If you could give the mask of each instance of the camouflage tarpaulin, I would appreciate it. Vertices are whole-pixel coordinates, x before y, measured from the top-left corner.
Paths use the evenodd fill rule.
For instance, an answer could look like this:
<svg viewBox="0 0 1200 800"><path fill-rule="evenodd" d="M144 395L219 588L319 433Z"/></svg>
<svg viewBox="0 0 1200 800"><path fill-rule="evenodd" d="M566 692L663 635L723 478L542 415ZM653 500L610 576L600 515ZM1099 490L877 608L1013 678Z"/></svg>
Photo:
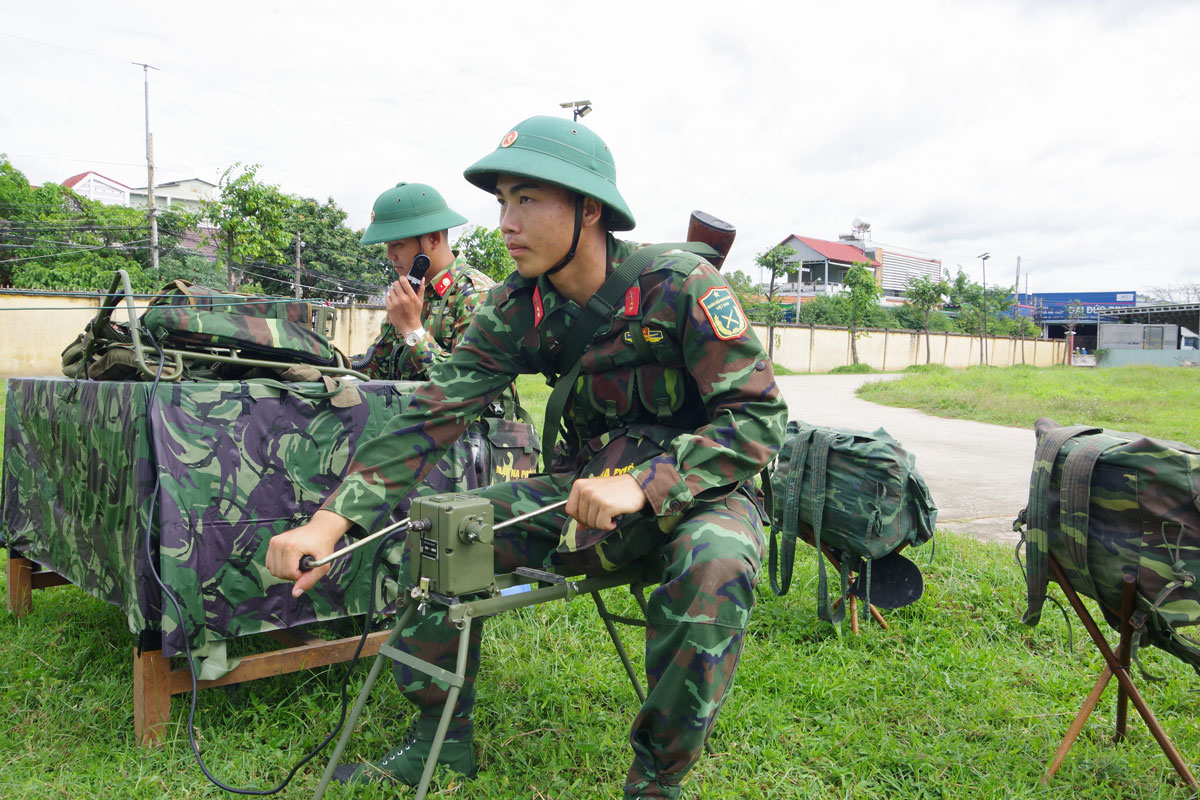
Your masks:
<svg viewBox="0 0 1200 800"><path fill-rule="evenodd" d="M150 404L151 384L18 378L8 380L3 487L3 529L9 545L17 552L61 574L91 594L124 608L131 632L162 627L164 655L182 652L183 636L170 603L164 608L144 556L149 513L154 506L150 549L163 580L179 598L194 648L234 637L365 612L372 547L334 564L330 577L300 599L291 598L290 585L272 578L263 565L268 539L309 517L341 479L359 443L378 434L406 401L409 384L357 383L364 402L342 408L328 399L304 398L298 392L324 392L321 384L291 384L292 390L250 382L160 384ZM464 438L414 493L458 491L478 486Z"/></svg>

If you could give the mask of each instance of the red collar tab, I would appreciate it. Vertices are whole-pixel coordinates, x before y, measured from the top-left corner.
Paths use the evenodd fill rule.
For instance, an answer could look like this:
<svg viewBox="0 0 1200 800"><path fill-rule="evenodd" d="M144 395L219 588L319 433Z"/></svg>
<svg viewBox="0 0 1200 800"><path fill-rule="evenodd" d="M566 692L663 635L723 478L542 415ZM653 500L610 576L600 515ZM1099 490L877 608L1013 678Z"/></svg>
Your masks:
<svg viewBox="0 0 1200 800"><path fill-rule="evenodd" d="M544 317L544 310L540 290L540 286L536 286L534 291L532 301L533 299L534 326L537 327Z"/></svg>
<svg viewBox="0 0 1200 800"><path fill-rule="evenodd" d="M640 307L640 288L637 284L626 290L624 301L624 312L625 316L635 316L639 313Z"/></svg>
<svg viewBox="0 0 1200 800"><path fill-rule="evenodd" d="M439 280L434 283L433 287L439 298L443 296L453 283L454 279L450 271L448 269Z"/></svg>

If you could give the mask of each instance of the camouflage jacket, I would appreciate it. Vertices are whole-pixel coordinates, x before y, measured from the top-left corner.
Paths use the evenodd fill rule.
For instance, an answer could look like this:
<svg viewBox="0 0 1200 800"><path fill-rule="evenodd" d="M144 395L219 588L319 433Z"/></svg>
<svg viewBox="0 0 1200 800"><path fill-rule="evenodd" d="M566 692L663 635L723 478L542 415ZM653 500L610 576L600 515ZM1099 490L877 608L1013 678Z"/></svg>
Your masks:
<svg viewBox="0 0 1200 800"><path fill-rule="evenodd" d="M782 441L787 410L774 379L773 370L725 279L704 260L683 251L670 251L654 259L612 314L612 325L601 325L583 356L581 373L564 410L568 449L574 451L591 438L627 424L666 424L680 431L663 454L636 466L630 474L640 483L656 516L685 513L696 500L718 500L758 473L773 458ZM549 370L546 357L570 330L583 309L557 292L545 276L533 281L514 273L490 295L454 354L432 370L432 382L416 390L405 412L392 421L389 431L358 448L347 478L322 506L371 531L384 522L391 508L517 374ZM609 238L608 250L612 269L638 248L636 244Z"/></svg>
<svg viewBox="0 0 1200 800"><path fill-rule="evenodd" d="M447 359L458 344L494 282L486 275L468 265L463 257L458 256L444 271L427 278L420 317L426 332L424 339L411 348L405 346L402 334L386 319L381 326L380 335L365 354L352 359L356 367L373 379L392 380L428 380L430 367Z"/></svg>

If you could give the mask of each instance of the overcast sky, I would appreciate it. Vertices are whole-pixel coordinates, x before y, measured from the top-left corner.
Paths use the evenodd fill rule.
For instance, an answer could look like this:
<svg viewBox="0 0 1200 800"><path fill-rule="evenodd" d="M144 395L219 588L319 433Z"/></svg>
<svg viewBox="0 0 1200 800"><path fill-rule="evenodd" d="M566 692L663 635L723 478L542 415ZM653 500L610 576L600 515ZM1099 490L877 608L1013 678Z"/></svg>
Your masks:
<svg viewBox="0 0 1200 800"><path fill-rule="evenodd" d="M146 3L61 0L55 3L8 3L0 22L0 150L36 184L92 169L132 186L145 186L143 70L129 61L150 63L150 113L158 182L198 177L214 182L233 162L261 163L260 178L290 193L337 201L362 228L377 194L400 180L432 183L474 224L496 226L496 202L461 179L462 169L489 152L518 121L536 114L565 114L558 102L591 99L595 111L584 121L608 142L617 162L619 187L639 223L631 238L652 242L682 238L690 210L698 208L734 223L740 233L725 269L742 267L792 233L834 240L858 217L871 223L875 242L910 248L981 279L979 253L989 251L987 282L1013 284L1018 255L1033 291L1122 291L1199 280L1191 251L1200 217L1200 3L1165 0L1089 0L846 2L544 2L262 2Z"/></svg>

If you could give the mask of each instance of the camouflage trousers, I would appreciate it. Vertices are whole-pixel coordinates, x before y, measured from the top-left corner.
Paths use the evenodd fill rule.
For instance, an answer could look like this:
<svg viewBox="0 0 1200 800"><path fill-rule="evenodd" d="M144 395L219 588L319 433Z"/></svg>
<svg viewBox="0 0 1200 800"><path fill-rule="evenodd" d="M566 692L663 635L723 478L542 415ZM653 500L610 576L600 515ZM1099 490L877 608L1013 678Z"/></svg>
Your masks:
<svg viewBox="0 0 1200 800"><path fill-rule="evenodd" d="M648 697L634 720L629 739L634 755L624 790L631 797L678 797L680 780L700 757L705 742L731 686L754 601L754 589L764 553L764 535L757 505L740 491L719 501L695 504L674 530L655 541L651 535L640 553L628 544L619 550L629 560L643 558L660 571L661 582L649 595L645 657ZM569 562L596 573L594 554L556 552L566 516L561 510L533 517L525 523L496 532L496 572L509 572L519 566L541 567ZM496 524L567 497L573 474L544 476L493 485L473 492L494 502ZM431 610L404 630L398 648L453 672L460 631L446 622L445 610ZM399 688L420 710L419 726L432 731L447 697L449 688L397 662L393 669ZM466 740L474 734L472 717L482 621L473 625L467 678L457 701L447 739Z"/></svg>

